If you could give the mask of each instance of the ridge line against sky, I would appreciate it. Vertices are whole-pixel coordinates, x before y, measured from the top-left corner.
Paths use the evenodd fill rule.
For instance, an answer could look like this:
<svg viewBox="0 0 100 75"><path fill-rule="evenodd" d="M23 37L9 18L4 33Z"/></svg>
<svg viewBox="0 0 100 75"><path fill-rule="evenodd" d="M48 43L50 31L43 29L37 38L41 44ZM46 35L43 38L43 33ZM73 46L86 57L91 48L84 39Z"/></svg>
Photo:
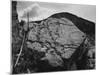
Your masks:
<svg viewBox="0 0 100 75"><path fill-rule="evenodd" d="M17 8L18 16L19 20L24 19L22 20L26 20L26 12L29 12L30 13L29 17L30 15L30 20L32 21L45 19L46 18L53 14L61 12L68 12L83 18L91 21L96 22L96 6L94 5L87 5L73 4L58 3L51 3L45 2L41 2L27 1L18 1Z"/></svg>

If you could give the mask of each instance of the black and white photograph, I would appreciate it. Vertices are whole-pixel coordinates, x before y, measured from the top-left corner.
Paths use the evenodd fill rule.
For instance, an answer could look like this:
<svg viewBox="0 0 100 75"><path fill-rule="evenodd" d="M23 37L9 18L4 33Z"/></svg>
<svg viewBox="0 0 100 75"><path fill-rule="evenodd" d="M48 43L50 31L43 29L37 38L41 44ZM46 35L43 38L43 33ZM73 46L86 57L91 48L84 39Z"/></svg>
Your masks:
<svg viewBox="0 0 100 75"><path fill-rule="evenodd" d="M95 38L96 22L96 5L75 4L66 3L62 3L44 2L23 0L17 1L19 0L12 0L11 3L11 73L14 74L31 74L38 73L55 72L70 71L91 70L95 70L96 68L96 50L95 46L96 46L95 42L96 36Z"/></svg>

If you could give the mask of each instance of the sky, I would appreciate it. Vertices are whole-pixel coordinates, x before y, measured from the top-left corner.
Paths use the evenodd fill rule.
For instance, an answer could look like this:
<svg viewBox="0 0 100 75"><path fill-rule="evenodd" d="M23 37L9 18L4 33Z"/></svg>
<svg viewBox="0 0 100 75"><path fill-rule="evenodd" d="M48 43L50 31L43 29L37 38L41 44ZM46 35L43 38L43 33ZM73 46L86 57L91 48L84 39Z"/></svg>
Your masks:
<svg viewBox="0 0 100 75"><path fill-rule="evenodd" d="M29 13L29 17L30 19L28 20L33 21L35 21L44 19L50 16L51 15L56 14L54 13L64 12L68 12L83 18L91 21L96 22L96 6L94 5L85 5L75 4L71 4L57 3L53 3L41 2L27 1L18 1L17 8L18 15L19 21L22 19L26 21L27 21L27 13Z"/></svg>

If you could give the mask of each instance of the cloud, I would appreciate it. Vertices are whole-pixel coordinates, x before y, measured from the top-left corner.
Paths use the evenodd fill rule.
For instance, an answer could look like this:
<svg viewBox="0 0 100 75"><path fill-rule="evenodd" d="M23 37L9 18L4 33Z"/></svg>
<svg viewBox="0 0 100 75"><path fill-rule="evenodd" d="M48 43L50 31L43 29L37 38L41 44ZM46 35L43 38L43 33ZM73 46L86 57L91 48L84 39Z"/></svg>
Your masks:
<svg viewBox="0 0 100 75"><path fill-rule="evenodd" d="M21 18L27 18L27 13L29 13L29 18L32 18L38 16L39 5L35 4L33 5L32 5L27 8L23 10L23 16L22 14Z"/></svg>
<svg viewBox="0 0 100 75"><path fill-rule="evenodd" d="M56 10L44 7L38 6L40 5L36 3L28 7L23 10L23 15L22 13L21 19L27 20L27 13L29 13L29 16L30 20L40 20L48 17L55 12L56 12Z"/></svg>

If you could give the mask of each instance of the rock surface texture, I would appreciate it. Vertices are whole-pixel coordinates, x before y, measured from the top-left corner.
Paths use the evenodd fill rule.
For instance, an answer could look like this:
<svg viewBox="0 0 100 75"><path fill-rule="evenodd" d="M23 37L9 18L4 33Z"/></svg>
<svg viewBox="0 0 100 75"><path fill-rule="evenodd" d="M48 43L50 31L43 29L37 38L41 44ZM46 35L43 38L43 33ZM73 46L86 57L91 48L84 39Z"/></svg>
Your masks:
<svg viewBox="0 0 100 75"><path fill-rule="evenodd" d="M23 21L19 23L18 22L17 14L16 9L16 2L13 2L12 4L13 6L12 11L12 35L13 33L12 40L12 46L13 46L12 50L12 54L13 60L12 58L13 65L13 69L12 73L16 74L21 73L26 73L43 72L60 71L75 70L94 69L95 67L95 25L94 23L78 17L69 13L65 12L58 13L54 14L47 18L43 20L39 21L32 21L28 23L26 23ZM17 28L18 29L14 30L13 29ZM25 28L26 26L26 30Z"/></svg>

